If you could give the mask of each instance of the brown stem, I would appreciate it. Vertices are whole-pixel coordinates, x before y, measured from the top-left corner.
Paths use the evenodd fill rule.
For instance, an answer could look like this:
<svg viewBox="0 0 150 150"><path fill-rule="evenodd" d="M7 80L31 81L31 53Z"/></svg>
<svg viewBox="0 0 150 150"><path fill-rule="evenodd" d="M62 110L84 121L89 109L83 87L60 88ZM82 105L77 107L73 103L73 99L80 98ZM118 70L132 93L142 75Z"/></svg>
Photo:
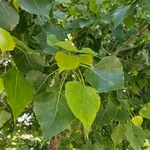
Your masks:
<svg viewBox="0 0 150 150"><path fill-rule="evenodd" d="M145 31L148 27L148 25L147 25L142 28L142 29L132 36L125 42L119 47L117 49L114 53L114 55L116 55L121 52L124 51L137 48L137 46L125 48L129 42L130 42L135 38L137 37Z"/></svg>
<svg viewBox="0 0 150 150"><path fill-rule="evenodd" d="M57 150L58 149L59 141L59 137L56 136L52 139L51 139L49 147L49 150Z"/></svg>

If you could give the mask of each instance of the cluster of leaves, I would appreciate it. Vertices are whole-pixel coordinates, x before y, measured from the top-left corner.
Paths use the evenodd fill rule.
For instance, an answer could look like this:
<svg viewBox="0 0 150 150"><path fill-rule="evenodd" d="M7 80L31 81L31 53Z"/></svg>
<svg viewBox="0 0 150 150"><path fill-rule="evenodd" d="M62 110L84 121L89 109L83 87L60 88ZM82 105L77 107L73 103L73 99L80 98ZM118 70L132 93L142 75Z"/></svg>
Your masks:
<svg viewBox="0 0 150 150"><path fill-rule="evenodd" d="M102 149L106 150L121 149L132 149L137 150L150 148L148 144L150 133L149 129L150 109L150 103L148 99L149 82L149 57L150 37L149 33L150 11L150 5L149 0L112 0L114 1L106 0L42 0L14 0L10 1L4 0L0 0L0 47L1 51L0 74L0 90L1 94L0 107L0 125L2 137L0 141L6 144L1 144L2 149L6 149L7 145L6 135L13 131L19 134L16 130L17 122L18 118L24 111L34 113L33 124L24 131L36 136L41 136L42 130L42 145L46 142L51 139L50 146L51 149L54 145L60 149ZM34 149L47 149L43 146L43 148L37 147ZM27 145L26 149L30 149Z"/></svg>

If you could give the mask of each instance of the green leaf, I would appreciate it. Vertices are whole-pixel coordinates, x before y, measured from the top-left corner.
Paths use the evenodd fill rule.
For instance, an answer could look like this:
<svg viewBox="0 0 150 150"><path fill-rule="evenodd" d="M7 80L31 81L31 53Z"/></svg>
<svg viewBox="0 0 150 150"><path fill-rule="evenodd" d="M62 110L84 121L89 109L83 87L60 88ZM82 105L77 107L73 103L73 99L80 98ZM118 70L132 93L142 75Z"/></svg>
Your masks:
<svg viewBox="0 0 150 150"><path fill-rule="evenodd" d="M12 52L11 53L12 58L15 63L16 67L17 65L18 70L24 74L32 70L34 70L43 71L45 64L45 56L42 54L31 49L22 42L15 38L14 37L16 44L16 46L14 51Z"/></svg>
<svg viewBox="0 0 150 150"><path fill-rule="evenodd" d="M86 135L87 137L91 129L91 126L95 118L100 106L100 98L95 89L89 86L86 86L81 83L76 81L71 81L73 82L67 82L65 88L65 96L68 104L74 115L83 123L85 130Z"/></svg>
<svg viewBox="0 0 150 150"><path fill-rule="evenodd" d="M72 41L62 41L58 42L54 45L64 49L68 51L74 52L78 52L78 51L75 46L70 42Z"/></svg>
<svg viewBox="0 0 150 150"><path fill-rule="evenodd" d="M140 127L141 127L141 126L143 122L143 118L140 116L136 116L132 118L132 122L135 126Z"/></svg>
<svg viewBox="0 0 150 150"><path fill-rule="evenodd" d="M35 91L32 85L24 78L20 72L19 72L14 68L7 72L7 73L4 77L4 85L7 96L7 100L9 104L12 108L14 116L14 120L21 114L26 106L33 100L33 96L35 93Z"/></svg>
<svg viewBox="0 0 150 150"><path fill-rule="evenodd" d="M2 93L4 89L4 85L3 80L4 79L0 78L0 95Z"/></svg>
<svg viewBox="0 0 150 150"><path fill-rule="evenodd" d="M120 61L117 57L111 56L107 56L109 57L105 57L100 61L91 69L86 70L84 74L85 77L87 81L91 83L91 85L99 91L102 92L108 92L112 90L122 89L124 86L124 75L122 65Z"/></svg>
<svg viewBox="0 0 150 150"><path fill-rule="evenodd" d="M62 92L60 96L58 93L58 91L53 89L54 90L48 91L50 92L43 93L37 96L36 97L34 103L34 111L36 115L36 117L42 129L43 137L43 143L53 136L54 136L65 130L70 124L74 118L74 117L66 102L65 98L63 95L63 93Z"/></svg>
<svg viewBox="0 0 150 150"><path fill-rule="evenodd" d="M53 46L57 43L59 42L59 41L56 36L57 35L50 34L48 35L47 36L47 43L49 46Z"/></svg>
<svg viewBox="0 0 150 150"><path fill-rule="evenodd" d="M126 5L128 6L119 6L115 11L113 14L113 21L115 25L116 26L117 26L123 22L129 14L129 11L131 7L131 5Z"/></svg>
<svg viewBox="0 0 150 150"><path fill-rule="evenodd" d="M78 57L70 55L68 55L60 51L58 51L55 55L55 59L60 70L60 72L64 70L70 70L78 68L79 64L80 66L80 61Z"/></svg>
<svg viewBox="0 0 150 150"><path fill-rule="evenodd" d="M21 8L28 12L32 14L40 15L42 16L49 17L49 13L52 6L50 5L52 5L50 0L18 0L19 4L20 4Z"/></svg>
<svg viewBox="0 0 150 150"><path fill-rule="evenodd" d="M15 46L15 43L13 37L5 30L1 28L0 29L0 49L1 49L3 53L7 51L11 51L14 50Z"/></svg>
<svg viewBox="0 0 150 150"><path fill-rule="evenodd" d="M149 103L141 109L139 113L143 118L145 118L150 119L150 103Z"/></svg>
<svg viewBox="0 0 150 150"><path fill-rule="evenodd" d="M79 55L79 59L80 63L87 65L92 66L93 60L93 55L85 54L81 54L83 55Z"/></svg>
<svg viewBox="0 0 150 150"><path fill-rule="evenodd" d="M89 48L83 48L79 51L77 52L80 53L90 54L94 56L97 54L92 50Z"/></svg>
<svg viewBox="0 0 150 150"><path fill-rule="evenodd" d="M8 5L9 4L3 1L0 1L0 27L5 29L8 30L13 30L19 22L19 16L17 12L18 11L16 11L11 7Z"/></svg>
<svg viewBox="0 0 150 150"><path fill-rule="evenodd" d="M0 129L2 127L4 123L5 123L11 118L11 114L8 112L3 110L1 111L0 112Z"/></svg>
<svg viewBox="0 0 150 150"><path fill-rule="evenodd" d="M145 136L144 131L140 128L136 126L131 123L127 123L129 124L126 124L126 130L125 134L127 141L129 141L130 144L134 150L139 150L143 145L144 139L145 141Z"/></svg>
<svg viewBox="0 0 150 150"><path fill-rule="evenodd" d="M125 134L125 126L122 124L118 124L113 131L111 135L111 137L115 145L117 145L121 143L124 139L125 137L124 132Z"/></svg>

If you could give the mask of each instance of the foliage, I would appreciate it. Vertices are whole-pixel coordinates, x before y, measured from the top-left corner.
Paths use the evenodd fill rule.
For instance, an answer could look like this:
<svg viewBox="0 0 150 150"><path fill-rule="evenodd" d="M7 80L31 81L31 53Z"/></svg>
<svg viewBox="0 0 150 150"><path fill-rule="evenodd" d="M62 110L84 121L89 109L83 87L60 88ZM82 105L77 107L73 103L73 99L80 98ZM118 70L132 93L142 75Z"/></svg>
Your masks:
<svg viewBox="0 0 150 150"><path fill-rule="evenodd" d="M120 150L124 149L135 150L144 149L148 150L150 147L150 129L149 131L150 118L149 83L149 59L150 37L149 31L150 15L150 4L148 0L77 0L0 0L0 48L1 52L0 61L0 92L1 96L0 103L0 149L5 150L14 148L18 150L34 149L39 150L55 149L66 150L74 149L113 150Z"/></svg>

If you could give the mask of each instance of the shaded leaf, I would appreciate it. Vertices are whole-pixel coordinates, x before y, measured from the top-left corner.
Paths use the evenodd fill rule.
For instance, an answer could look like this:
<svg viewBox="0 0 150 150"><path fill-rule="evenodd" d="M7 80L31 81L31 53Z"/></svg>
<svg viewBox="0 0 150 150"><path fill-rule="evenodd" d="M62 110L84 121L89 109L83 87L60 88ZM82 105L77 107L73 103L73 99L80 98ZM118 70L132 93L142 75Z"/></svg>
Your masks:
<svg viewBox="0 0 150 150"><path fill-rule="evenodd" d="M83 123L85 129L85 133L87 137L91 129L91 126L95 118L100 106L100 98L95 89L89 86L86 86L81 83L76 81L71 81L73 82L67 82L65 88L65 96L68 104L74 115Z"/></svg>
<svg viewBox="0 0 150 150"><path fill-rule="evenodd" d="M7 4L9 3L5 3L4 1L0 1L0 27L5 29L8 30L13 30L19 22L19 16L17 12L11 7Z"/></svg>
<svg viewBox="0 0 150 150"><path fill-rule="evenodd" d="M22 42L15 38L16 46L15 50L12 52L11 53L13 60L14 61L16 65L19 70L20 71L25 74L26 73L32 70L44 71L43 70L43 69L45 65L45 56L41 54L40 53L33 50L28 47Z"/></svg>
<svg viewBox="0 0 150 150"><path fill-rule="evenodd" d="M41 15L47 17L49 17L49 13L51 8L51 1L47 0L18 0L19 4L20 4L21 8L28 12L32 14Z"/></svg>

